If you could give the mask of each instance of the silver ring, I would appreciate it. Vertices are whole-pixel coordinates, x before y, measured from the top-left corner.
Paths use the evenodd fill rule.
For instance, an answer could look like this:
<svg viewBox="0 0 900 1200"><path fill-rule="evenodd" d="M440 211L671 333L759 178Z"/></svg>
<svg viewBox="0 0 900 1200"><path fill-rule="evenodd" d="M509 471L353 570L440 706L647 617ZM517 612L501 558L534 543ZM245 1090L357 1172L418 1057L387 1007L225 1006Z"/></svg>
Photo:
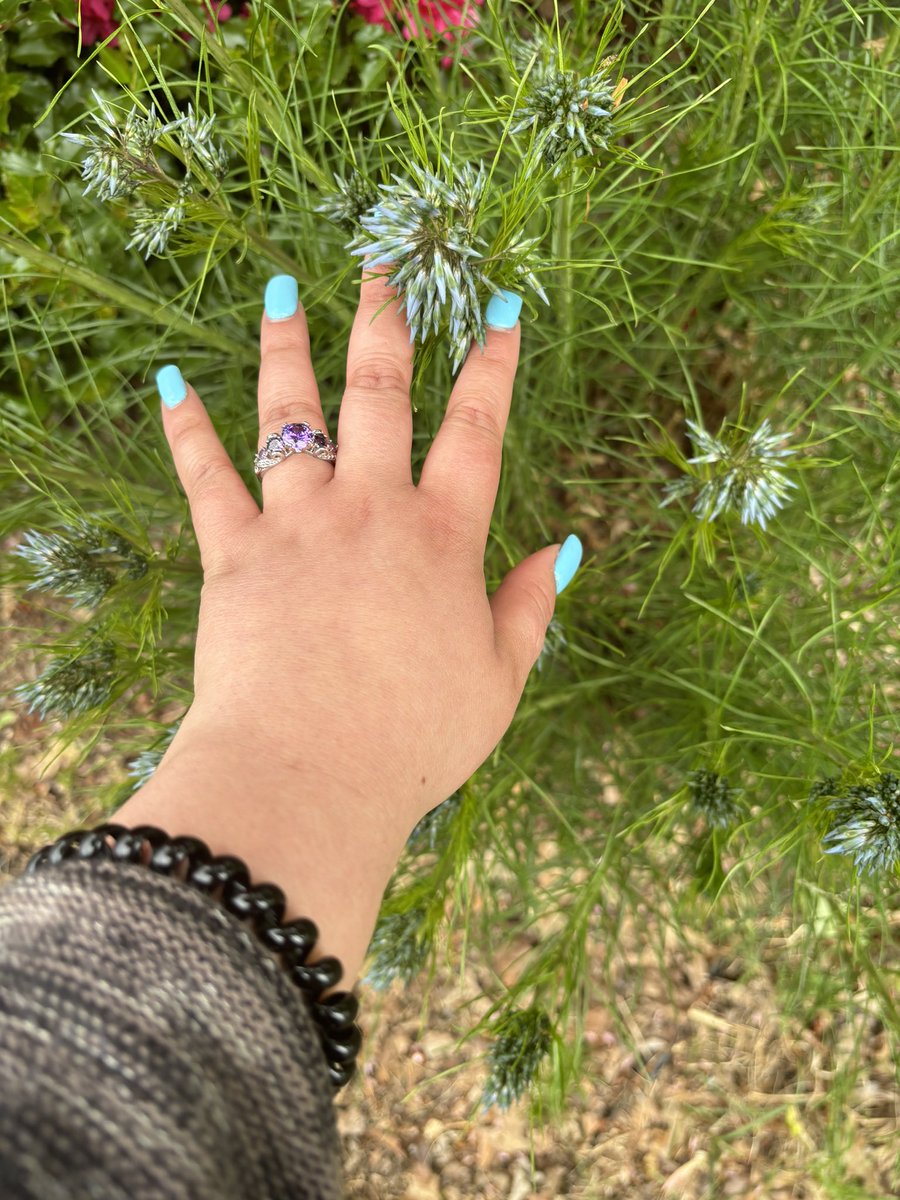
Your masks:
<svg viewBox="0 0 900 1200"><path fill-rule="evenodd" d="M275 465L291 454L298 453L306 453L324 461L335 462L338 446L328 438L324 431L315 429L304 423L288 423L277 433L269 434L263 446L259 449L254 457L254 469L258 479L268 467Z"/></svg>

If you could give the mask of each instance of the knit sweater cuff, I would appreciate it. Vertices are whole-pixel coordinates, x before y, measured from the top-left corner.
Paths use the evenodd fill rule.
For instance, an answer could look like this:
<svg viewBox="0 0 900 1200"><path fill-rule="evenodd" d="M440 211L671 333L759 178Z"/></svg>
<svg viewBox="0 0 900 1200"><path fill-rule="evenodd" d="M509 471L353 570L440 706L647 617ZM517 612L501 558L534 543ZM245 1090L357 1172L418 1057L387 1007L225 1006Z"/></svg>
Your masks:
<svg viewBox="0 0 900 1200"><path fill-rule="evenodd" d="M218 902L178 880L137 865L99 860L66 862L17 879L0 889L0 1192L7 1198L135 1200L291 1197L330 1200L341 1197L340 1147L326 1060L304 998L257 936Z"/></svg>

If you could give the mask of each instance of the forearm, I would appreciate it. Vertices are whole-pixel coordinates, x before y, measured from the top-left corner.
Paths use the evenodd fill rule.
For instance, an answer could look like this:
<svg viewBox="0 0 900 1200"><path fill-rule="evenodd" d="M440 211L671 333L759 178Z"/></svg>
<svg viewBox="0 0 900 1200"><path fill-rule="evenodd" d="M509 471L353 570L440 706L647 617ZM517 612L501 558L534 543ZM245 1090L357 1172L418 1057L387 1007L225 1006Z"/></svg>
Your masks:
<svg viewBox="0 0 900 1200"><path fill-rule="evenodd" d="M290 773L276 763L268 767L223 733L206 732L175 742L152 778L109 819L129 827L141 824L157 825L172 836L187 834L203 839L214 855L233 854L245 860L253 883L275 882L286 895L285 921L304 916L314 921L321 934L309 962L333 954L345 969L337 990L350 990L360 972L373 932L384 893L411 829L383 816L368 798L337 789L311 770Z"/></svg>

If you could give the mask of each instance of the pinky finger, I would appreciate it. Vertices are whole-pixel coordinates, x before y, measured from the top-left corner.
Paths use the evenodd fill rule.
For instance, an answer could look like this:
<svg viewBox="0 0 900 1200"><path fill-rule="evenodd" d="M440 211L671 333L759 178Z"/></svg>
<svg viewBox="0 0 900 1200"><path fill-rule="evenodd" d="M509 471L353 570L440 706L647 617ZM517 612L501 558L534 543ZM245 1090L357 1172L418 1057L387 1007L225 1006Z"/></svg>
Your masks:
<svg viewBox="0 0 900 1200"><path fill-rule="evenodd" d="M155 377L162 404L163 428L171 450L177 474L187 497L204 569L223 559L237 529L261 512L240 476L220 440L205 408L194 389L186 384L177 366L169 364L161 368Z"/></svg>

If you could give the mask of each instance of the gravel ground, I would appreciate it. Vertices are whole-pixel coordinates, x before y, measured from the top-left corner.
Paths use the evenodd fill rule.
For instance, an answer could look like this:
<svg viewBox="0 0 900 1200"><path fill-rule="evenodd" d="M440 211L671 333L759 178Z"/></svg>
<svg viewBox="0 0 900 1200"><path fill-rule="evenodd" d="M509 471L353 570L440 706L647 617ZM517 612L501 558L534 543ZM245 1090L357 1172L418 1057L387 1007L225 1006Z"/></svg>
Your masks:
<svg viewBox="0 0 900 1200"><path fill-rule="evenodd" d="M615 1003L626 1015L638 1053L620 1042L606 1006L592 1008L585 1026L585 1084L557 1128L536 1128L531 1140L526 1108L478 1112L487 1043L475 1039L457 1052L454 1041L475 1021L456 1017L463 1004L480 994L478 953L468 945L466 973L440 972L431 991L428 1017L422 1021L423 987L395 985L386 996L366 991L360 1020L367 1036L360 1060L363 1075L339 1104L349 1197L407 1197L411 1200L461 1200L465 1197L547 1200L559 1196L598 1200L735 1197L776 1200L900 1195L900 1095L887 1036L859 995L853 1019L822 1011L806 1026L779 1013L770 969L744 979L740 962L699 936L690 937L690 949L667 944L664 970L632 925L618 946ZM846 1097L831 1092L840 1068L859 1053L860 1070ZM785 921L783 935L766 938L762 958L784 955L790 939ZM839 1140L843 1159L829 1170L829 1138ZM643 970L641 994L632 995L628 979ZM502 953L512 962L526 947L512 943ZM471 1012L480 1016L488 1002L474 1002Z"/></svg>

